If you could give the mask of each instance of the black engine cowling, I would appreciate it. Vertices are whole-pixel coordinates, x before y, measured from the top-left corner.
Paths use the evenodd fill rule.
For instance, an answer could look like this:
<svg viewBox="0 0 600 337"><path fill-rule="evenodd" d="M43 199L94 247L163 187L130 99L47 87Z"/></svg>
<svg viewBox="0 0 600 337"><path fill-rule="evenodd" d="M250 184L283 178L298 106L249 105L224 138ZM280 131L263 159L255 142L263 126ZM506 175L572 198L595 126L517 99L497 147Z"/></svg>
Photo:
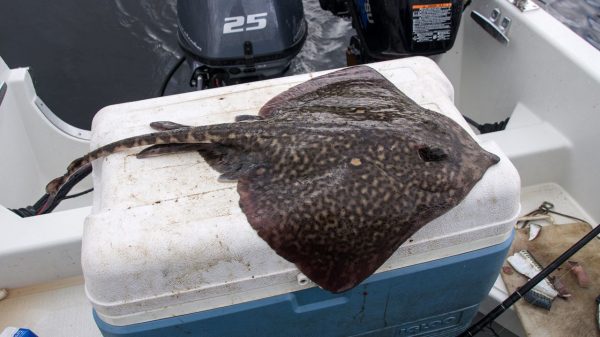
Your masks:
<svg viewBox="0 0 600 337"><path fill-rule="evenodd" d="M351 14L353 25L358 35L351 40L350 53L358 53L363 61L382 60L417 55L431 55L445 52L453 46L460 22L463 8L463 0L320 0L322 8L343 16Z"/></svg>

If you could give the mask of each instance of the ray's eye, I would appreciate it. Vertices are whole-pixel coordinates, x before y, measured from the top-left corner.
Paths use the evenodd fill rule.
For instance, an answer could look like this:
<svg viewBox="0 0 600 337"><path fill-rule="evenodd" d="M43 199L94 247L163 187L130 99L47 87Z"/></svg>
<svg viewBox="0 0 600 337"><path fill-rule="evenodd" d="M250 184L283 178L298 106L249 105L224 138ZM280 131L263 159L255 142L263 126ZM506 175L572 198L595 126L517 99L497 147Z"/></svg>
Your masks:
<svg viewBox="0 0 600 337"><path fill-rule="evenodd" d="M419 149L418 153L421 159L426 162L437 162L445 160L448 156L443 149L439 148L433 148L426 146Z"/></svg>

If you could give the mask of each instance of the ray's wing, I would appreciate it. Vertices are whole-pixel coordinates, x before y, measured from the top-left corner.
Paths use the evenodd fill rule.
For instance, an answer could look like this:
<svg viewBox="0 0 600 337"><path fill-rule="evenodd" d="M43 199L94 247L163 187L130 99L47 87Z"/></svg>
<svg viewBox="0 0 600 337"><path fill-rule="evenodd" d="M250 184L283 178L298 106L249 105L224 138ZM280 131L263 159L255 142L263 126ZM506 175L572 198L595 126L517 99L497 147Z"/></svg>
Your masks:
<svg viewBox="0 0 600 337"><path fill-rule="evenodd" d="M337 292L352 288L369 276L387 260L399 246L425 224L446 212L460 202L490 166L497 162L497 158L478 148L468 149L463 157L462 150L442 149L441 143L431 147L423 146L420 136L405 138L403 130L366 128L350 132L345 131L333 137L329 143L317 140L317 136L328 137L332 131L317 130L314 135L300 133L295 135L302 142L294 143L290 138L286 142L287 146L279 156L276 150L259 166L237 180L241 207L253 228L279 255L292 262L306 275L324 289ZM466 156L472 156L473 163L465 161Z"/></svg>
<svg viewBox="0 0 600 337"><path fill-rule="evenodd" d="M361 121L368 120L390 122L398 118L404 118L407 114L398 115L398 111L408 112L420 109L416 103L410 99L381 74L367 66L357 66L340 70L315 78L291 88L268 101L259 111L259 115L266 118L300 119L309 122L328 120L352 120Z"/></svg>
<svg viewBox="0 0 600 337"><path fill-rule="evenodd" d="M309 178L303 182L296 181L289 185L285 183L271 184L271 172L266 170L262 178L252 176L238 180L238 191L241 197L240 204L250 223L258 233L279 255L296 264L299 270L324 289L335 292L345 291L355 286L371 274L396 250L399 245L413 233L408 217L403 213L390 214L382 204L376 205L372 202L386 198L390 201L392 195L385 192L386 186L379 191L374 191L358 181L363 174L368 174L368 164L363 164L365 168L356 170L334 169L321 175Z"/></svg>

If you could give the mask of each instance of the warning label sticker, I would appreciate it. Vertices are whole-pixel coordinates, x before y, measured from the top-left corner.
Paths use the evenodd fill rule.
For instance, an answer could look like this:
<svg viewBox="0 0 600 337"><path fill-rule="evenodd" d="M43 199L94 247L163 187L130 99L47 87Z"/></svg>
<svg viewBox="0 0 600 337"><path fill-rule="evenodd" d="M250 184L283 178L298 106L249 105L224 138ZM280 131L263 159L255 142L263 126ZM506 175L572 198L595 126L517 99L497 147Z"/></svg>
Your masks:
<svg viewBox="0 0 600 337"><path fill-rule="evenodd" d="M412 5L413 32L412 39L417 43L449 40L451 37L451 15L452 3L438 3L434 4L416 4Z"/></svg>

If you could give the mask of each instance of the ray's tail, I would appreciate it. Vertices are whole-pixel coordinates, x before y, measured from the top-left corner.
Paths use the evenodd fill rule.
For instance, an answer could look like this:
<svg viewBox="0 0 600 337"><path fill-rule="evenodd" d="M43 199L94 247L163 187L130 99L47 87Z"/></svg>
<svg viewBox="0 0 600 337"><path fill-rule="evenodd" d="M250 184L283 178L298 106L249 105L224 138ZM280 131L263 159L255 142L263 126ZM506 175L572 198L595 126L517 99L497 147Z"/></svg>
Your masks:
<svg viewBox="0 0 600 337"><path fill-rule="evenodd" d="M184 128L172 130L162 131L126 138L103 146L71 162L65 174L50 181L46 187L46 192L50 195L56 194L59 189L74 176L83 170L87 170L93 160L108 156L108 155L126 150L132 148L149 145L189 143L197 143L210 141L210 135L206 132L208 128L204 127L196 127L192 128Z"/></svg>

